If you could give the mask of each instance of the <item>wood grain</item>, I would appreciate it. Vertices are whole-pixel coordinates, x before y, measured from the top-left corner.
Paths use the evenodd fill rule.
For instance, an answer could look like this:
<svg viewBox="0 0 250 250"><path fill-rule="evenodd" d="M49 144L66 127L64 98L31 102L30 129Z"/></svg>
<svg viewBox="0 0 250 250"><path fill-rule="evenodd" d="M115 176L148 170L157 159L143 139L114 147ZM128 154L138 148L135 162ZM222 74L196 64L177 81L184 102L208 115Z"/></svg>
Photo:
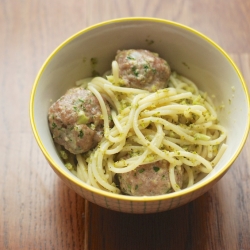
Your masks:
<svg viewBox="0 0 250 250"><path fill-rule="evenodd" d="M169 19L193 27L211 38L229 52L241 70L250 89L250 1L242 0L202 0L165 0L123 0L90 1L28 0L0 0L0 171L1 176L0 187L0 249L87 249L91 250L114 249L155 249L216 250L225 249L246 250L250 249L250 172L249 137L242 152L226 175L207 193L189 204L168 212L148 215L132 215L113 212L88 203L62 183L51 169L39 150L31 131L28 112L29 99L32 85L40 67L49 54L64 40L78 31L90 25L110 19L131 16L143 16Z"/></svg>

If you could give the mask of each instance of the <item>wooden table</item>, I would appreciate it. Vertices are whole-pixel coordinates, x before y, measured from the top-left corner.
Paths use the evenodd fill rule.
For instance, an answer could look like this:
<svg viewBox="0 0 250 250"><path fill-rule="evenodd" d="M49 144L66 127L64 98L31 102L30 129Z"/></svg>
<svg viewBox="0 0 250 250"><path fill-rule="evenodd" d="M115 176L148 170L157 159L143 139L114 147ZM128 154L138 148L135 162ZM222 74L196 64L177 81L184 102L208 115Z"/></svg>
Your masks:
<svg viewBox="0 0 250 250"><path fill-rule="evenodd" d="M144 0L107 0L103 1L93 0L70 0L66 1L56 0L8 0L0 0L0 177L0 249L87 249L92 250L155 249L222 250L250 250L250 140L248 139L243 150L227 174L208 192L191 203L170 211L157 214L141 215L124 214L107 210L87 202L63 184L48 165L36 143L31 130L28 111L30 93L36 75L43 62L56 47L69 36L90 25L110 19L129 16L148 16L173 20L192 27L210 37L229 53L241 70L249 88L250 78L250 1L246 0Z"/></svg>

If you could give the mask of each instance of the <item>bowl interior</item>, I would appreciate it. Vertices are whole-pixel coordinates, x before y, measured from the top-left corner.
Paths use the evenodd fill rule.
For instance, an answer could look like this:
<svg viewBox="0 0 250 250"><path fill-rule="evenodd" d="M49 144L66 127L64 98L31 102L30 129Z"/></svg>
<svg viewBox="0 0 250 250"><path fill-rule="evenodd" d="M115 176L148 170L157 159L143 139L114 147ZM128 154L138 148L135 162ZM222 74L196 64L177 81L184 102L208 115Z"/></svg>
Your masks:
<svg viewBox="0 0 250 250"><path fill-rule="evenodd" d="M221 49L210 40L192 29L175 23L162 20L136 18L112 21L96 25L82 31L70 38L55 50L43 66L36 80L32 105L35 129L35 133L43 151L64 174L76 179L64 166L57 154L49 130L47 120L47 112L50 105L62 95L80 79L91 76L93 71L99 72L101 74L110 69L117 50L122 49L147 49L157 53L169 62L172 69L194 81L200 89L215 97L214 101L218 107L219 121L229 131L227 140L228 148L220 161L211 173L197 184L201 186L209 181L211 177L218 175L227 169L236 157L240 150L246 138L249 124L249 102L245 85L243 80L235 65ZM97 64L93 65L90 58L97 58Z"/></svg>

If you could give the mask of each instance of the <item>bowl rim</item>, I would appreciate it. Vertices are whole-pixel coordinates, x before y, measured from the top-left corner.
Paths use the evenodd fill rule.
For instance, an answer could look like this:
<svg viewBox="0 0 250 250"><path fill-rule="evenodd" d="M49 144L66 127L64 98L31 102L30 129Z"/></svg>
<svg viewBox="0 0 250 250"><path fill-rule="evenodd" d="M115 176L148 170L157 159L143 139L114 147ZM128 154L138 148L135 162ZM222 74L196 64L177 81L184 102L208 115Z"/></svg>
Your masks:
<svg viewBox="0 0 250 250"><path fill-rule="evenodd" d="M217 44L205 35L198 31L190 27L177 22L159 18L149 17L124 17L122 18L113 19L97 23L81 30L71 36L60 44L47 58L40 69L35 79L31 92L29 109L30 121L34 136L42 152L52 168L58 172L67 179L79 187L85 189L98 195L113 199L127 201L145 202L154 201L167 200L180 197L190 193L195 192L213 182L224 175L236 159L241 151L247 139L250 127L250 100L247 86L243 77L239 69L229 55ZM71 176L71 174L62 169L52 158L42 142L36 127L34 116L34 101L38 84L43 73L47 66L56 54L64 47L72 41L83 34L100 27L116 23L133 22L133 21L146 22L156 22L178 27L192 33L201 38L209 43L223 55L233 67L239 78L246 96L248 104L248 113L247 122L248 126L244 132L243 138L237 150L226 165L219 171L206 180L201 183L200 182L190 187L174 193L152 196L130 196L113 193L95 188L85 183L76 177Z"/></svg>

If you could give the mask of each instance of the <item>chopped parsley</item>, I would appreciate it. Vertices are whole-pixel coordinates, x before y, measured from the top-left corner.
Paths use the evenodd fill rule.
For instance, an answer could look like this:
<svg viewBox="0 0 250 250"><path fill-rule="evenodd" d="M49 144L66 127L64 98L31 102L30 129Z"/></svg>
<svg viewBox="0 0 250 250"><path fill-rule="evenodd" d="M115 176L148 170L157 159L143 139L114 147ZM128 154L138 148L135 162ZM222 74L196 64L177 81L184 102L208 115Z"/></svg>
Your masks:
<svg viewBox="0 0 250 250"><path fill-rule="evenodd" d="M145 64L143 67L145 71L146 73L149 68L149 65Z"/></svg>
<svg viewBox="0 0 250 250"><path fill-rule="evenodd" d="M156 72L157 72L155 68L152 68L153 73L156 74Z"/></svg>
<svg viewBox="0 0 250 250"><path fill-rule="evenodd" d="M136 185L135 188L136 191L138 189L138 185Z"/></svg>
<svg viewBox="0 0 250 250"><path fill-rule="evenodd" d="M79 102L84 103L84 100L80 98L78 98Z"/></svg>
<svg viewBox="0 0 250 250"><path fill-rule="evenodd" d="M130 60L134 60L136 59L130 56L127 56L127 59Z"/></svg>
<svg viewBox="0 0 250 250"><path fill-rule="evenodd" d="M153 168L155 172L158 172L160 168L156 166L153 167Z"/></svg>
<svg viewBox="0 0 250 250"><path fill-rule="evenodd" d="M83 138L84 134L85 133L81 130L78 135L78 137Z"/></svg>
<svg viewBox="0 0 250 250"><path fill-rule="evenodd" d="M52 129L55 129L57 126L53 121L52 125Z"/></svg>
<svg viewBox="0 0 250 250"><path fill-rule="evenodd" d="M185 62L182 62L183 65L189 69L190 69L189 65Z"/></svg>
<svg viewBox="0 0 250 250"><path fill-rule="evenodd" d="M138 170L139 173L142 173L146 170L143 168Z"/></svg>
<svg viewBox="0 0 250 250"><path fill-rule="evenodd" d="M94 57L90 59L92 65L96 65L98 62L97 58L94 58Z"/></svg>
<svg viewBox="0 0 250 250"><path fill-rule="evenodd" d="M137 77L139 73L138 74L138 70L135 65L134 67L133 65L132 70L133 74Z"/></svg>

